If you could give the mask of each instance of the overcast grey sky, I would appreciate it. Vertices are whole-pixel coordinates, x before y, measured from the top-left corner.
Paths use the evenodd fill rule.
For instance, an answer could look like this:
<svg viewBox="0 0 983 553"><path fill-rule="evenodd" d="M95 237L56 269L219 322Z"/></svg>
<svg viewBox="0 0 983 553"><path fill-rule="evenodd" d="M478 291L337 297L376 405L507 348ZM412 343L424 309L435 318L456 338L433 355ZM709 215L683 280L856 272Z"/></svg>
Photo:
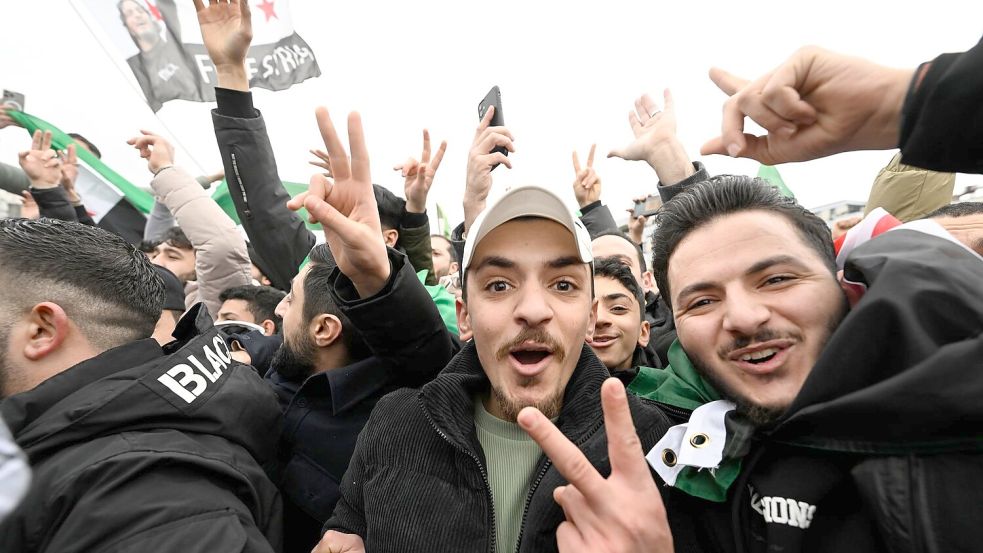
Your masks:
<svg viewBox="0 0 983 553"><path fill-rule="evenodd" d="M583 157L594 141L602 154L630 139L626 115L635 97L645 91L660 99L662 87L671 87L676 98L680 137L696 160L699 146L718 131L723 96L705 75L712 64L751 78L777 65L800 45L815 44L892 65L912 67L942 52L967 50L983 35L983 3L938 1L702 2L605 1L601 2L322 1L292 0L293 25L317 56L323 75L282 92L256 91L255 103L264 113L283 179L306 182L311 174L307 149L322 146L313 115L314 106L326 105L343 127L344 113L357 109L362 113L372 162L373 180L401 194L402 181L390 168L410 155L419 156L421 129L428 127L434 140L448 139L449 147L430 197L459 219L467 153L477 121L476 106L492 84L501 86L507 125L516 137L513 171L502 167L494 172L496 188L536 183L557 190L574 207L570 153L577 148ZM0 38L0 87L26 93L28 111L70 131L81 132L102 148L105 162L135 183L145 185L150 177L144 164L124 142L142 127L162 133L180 146L177 162L194 171L211 172L221 167L207 104L171 101L156 116L79 18L68 0L35 2L2 0L5 26ZM873 178L892 152L859 152L778 168L804 205L813 206L844 199L865 200ZM645 165L600 157L596 165L604 186L603 200L618 212L632 196L654 191L654 175ZM28 137L19 129L0 131L0 158L12 164ZM711 172L756 173L757 163L714 156L704 159ZM957 187L982 182L979 177L959 176Z"/></svg>

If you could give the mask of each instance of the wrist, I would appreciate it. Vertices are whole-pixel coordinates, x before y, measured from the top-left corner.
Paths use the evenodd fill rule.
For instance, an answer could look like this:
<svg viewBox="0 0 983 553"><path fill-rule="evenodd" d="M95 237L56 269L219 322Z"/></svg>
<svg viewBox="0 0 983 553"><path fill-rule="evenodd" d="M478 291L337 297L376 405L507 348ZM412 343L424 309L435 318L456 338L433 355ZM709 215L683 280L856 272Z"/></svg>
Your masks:
<svg viewBox="0 0 983 553"><path fill-rule="evenodd" d="M657 174L661 185L670 186L680 182L696 172L694 166L682 145L678 140L673 140L668 143L652 149L650 153L646 158L647 162Z"/></svg>
<svg viewBox="0 0 983 553"><path fill-rule="evenodd" d="M380 264L376 270L370 271L358 271L358 279L351 279L360 299L366 299L374 296L384 289L392 273L392 268L387 253L384 264Z"/></svg>
<svg viewBox="0 0 983 553"><path fill-rule="evenodd" d="M228 64L216 65L217 81L217 86L223 88L234 90L245 91L249 91L249 82L244 63Z"/></svg>
<svg viewBox="0 0 983 553"><path fill-rule="evenodd" d="M29 179L30 183L30 187L36 189L50 189L55 188L59 186L59 182L48 182L41 179L34 179Z"/></svg>
<svg viewBox="0 0 983 553"><path fill-rule="evenodd" d="M155 170L152 170L152 172L155 177L165 170L170 169L174 167L174 164L170 163L172 164L165 164L161 166Z"/></svg>
<svg viewBox="0 0 983 553"><path fill-rule="evenodd" d="M872 119L876 122L877 135L872 146L886 149L898 147L900 141L902 109L915 73L915 69L890 69L885 71L885 78L882 87L883 94L878 95L880 107Z"/></svg>
<svg viewBox="0 0 983 553"><path fill-rule="evenodd" d="M418 214L426 212L426 202L420 202L407 198L406 202L405 207L406 212L411 213L416 213Z"/></svg>

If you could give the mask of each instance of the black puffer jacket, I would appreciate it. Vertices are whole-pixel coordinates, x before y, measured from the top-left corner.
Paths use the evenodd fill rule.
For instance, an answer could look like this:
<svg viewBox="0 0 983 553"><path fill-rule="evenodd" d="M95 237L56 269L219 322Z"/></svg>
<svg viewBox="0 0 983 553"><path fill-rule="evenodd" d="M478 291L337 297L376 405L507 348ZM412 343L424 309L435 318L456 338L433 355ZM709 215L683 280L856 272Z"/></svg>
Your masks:
<svg viewBox="0 0 983 553"><path fill-rule="evenodd" d="M475 434L472 397L488 389L488 381L480 365L473 343L469 343L437 378L419 390L403 389L380 400L358 440L354 456L342 484L342 497L325 529L361 535L369 552L380 553L397 551L424 552L494 551L493 509L484 456ZM610 474L599 387L610 374L586 344L567 387L557 427L577 445L602 474ZM567 483L544 455L528 496L518 551L539 552L557 551L555 532L565 516L551 495L556 487ZM676 552L704 551L696 521L697 509L716 509L717 505L704 505L663 486L663 495L670 518ZM646 452L675 422L657 404L634 396L628 396L634 422Z"/></svg>
<svg viewBox="0 0 983 553"><path fill-rule="evenodd" d="M224 342L199 304L180 322L166 354L153 339L145 339L112 349L54 376L32 390L9 397L0 404L0 410L35 471L32 486L18 509L0 525L0 552L148 552L279 551L282 538L282 514L279 494L260 466L273 459L280 426L280 411L273 393L252 368L232 361Z"/></svg>

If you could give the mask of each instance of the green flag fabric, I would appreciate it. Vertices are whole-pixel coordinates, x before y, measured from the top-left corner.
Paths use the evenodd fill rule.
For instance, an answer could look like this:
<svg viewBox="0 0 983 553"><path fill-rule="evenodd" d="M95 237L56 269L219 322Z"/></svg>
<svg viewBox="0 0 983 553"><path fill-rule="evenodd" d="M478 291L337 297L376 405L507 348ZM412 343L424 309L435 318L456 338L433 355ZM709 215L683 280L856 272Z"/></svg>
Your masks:
<svg viewBox="0 0 983 553"><path fill-rule="evenodd" d="M154 200L151 193L134 185L81 146L76 147L79 171L75 187L88 211L97 225L118 234L131 243L138 243L142 238L147 215L151 210ZM8 111L9 116L32 135L37 130L52 132L52 149L64 150L71 144L77 144L73 139L57 127L38 117L19 111Z"/></svg>
<svg viewBox="0 0 983 553"><path fill-rule="evenodd" d="M757 176L767 181L780 191L781 194L789 198L795 198L794 194L785 183L778 171L776 167L764 165L760 165Z"/></svg>

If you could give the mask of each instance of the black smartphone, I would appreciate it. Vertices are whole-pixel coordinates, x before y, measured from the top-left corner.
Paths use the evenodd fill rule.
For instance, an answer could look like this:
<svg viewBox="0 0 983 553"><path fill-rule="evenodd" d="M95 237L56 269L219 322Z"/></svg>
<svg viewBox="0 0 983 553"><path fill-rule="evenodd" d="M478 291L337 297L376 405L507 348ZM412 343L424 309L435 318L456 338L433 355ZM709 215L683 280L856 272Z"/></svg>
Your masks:
<svg viewBox="0 0 983 553"><path fill-rule="evenodd" d="M489 106L494 106L494 112L489 126L504 126L504 115L502 109L501 92L497 85L492 87L488 93L479 104L478 109L479 121L483 119L488 110ZM491 152L497 152L508 156L508 151L505 147L497 146Z"/></svg>
<svg viewBox="0 0 983 553"><path fill-rule="evenodd" d="M24 94L5 89L3 92L3 96L0 102L1 103L17 111L24 111L25 103L25 98Z"/></svg>
<svg viewBox="0 0 983 553"><path fill-rule="evenodd" d="M636 201L633 212L633 218L637 218L641 216L649 217L657 212L662 207L662 201L660 195L648 195L644 200Z"/></svg>

